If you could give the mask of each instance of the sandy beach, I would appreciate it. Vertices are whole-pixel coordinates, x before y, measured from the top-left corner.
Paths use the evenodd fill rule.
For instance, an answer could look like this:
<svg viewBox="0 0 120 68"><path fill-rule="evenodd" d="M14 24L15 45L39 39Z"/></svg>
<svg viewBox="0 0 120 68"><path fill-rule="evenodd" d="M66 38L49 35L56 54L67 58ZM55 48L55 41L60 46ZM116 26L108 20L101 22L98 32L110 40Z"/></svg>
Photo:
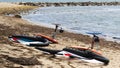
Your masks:
<svg viewBox="0 0 120 68"><path fill-rule="evenodd" d="M37 8L37 6L26 6L20 5L9 3L4 2L0 2L0 14L4 14L8 15L12 13L13 14L18 14L22 12L27 12L32 9Z"/></svg>
<svg viewBox="0 0 120 68"><path fill-rule="evenodd" d="M101 49L100 51L102 52L103 56L107 57L110 61L110 63L106 66L100 65L98 64L86 63L79 60L73 60L57 58L52 58L51 55L47 55L42 52L38 50L33 47L28 47L28 46L13 42L12 42L8 40L8 36L10 36L14 34L23 34L32 36L39 33L44 34L50 36L53 31L53 29L40 26L33 24L32 23L27 21L20 18L16 18L12 16L7 16L3 15L7 12L7 10L3 10L5 11L0 12L1 16L0 14L0 68L120 68L120 44L110 41L106 41L103 39L101 39ZM66 31L63 33L59 33L56 38L59 42L59 44L51 44L47 47L44 48L57 49L59 49L57 50L64 48L64 47L77 46L89 47L91 42L91 37L85 35L79 34L70 33ZM18 7L22 6L20 5L12 4L8 3L0 3L0 11L1 10L5 9L6 8L12 9ZM31 8L32 7L28 7L25 9L24 10L28 9L30 10L35 8L37 7ZM14 61L12 60L17 60L20 62ZM10 13L13 13L14 9L13 11L11 10L12 12ZM31 61L33 63L30 63L30 59ZM3 5L5 6L1 6L1 5L5 4ZM18 12L19 10L18 8L18 10L16 9Z"/></svg>

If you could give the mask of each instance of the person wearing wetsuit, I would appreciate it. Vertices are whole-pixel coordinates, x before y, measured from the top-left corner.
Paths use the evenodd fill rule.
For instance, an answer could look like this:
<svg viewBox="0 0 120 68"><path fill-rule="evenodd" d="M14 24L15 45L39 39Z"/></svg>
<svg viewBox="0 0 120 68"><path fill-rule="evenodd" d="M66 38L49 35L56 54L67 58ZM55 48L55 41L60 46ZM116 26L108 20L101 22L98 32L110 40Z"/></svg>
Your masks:
<svg viewBox="0 0 120 68"><path fill-rule="evenodd" d="M98 49L99 49L99 45L100 41L98 36L94 35L93 35L91 47L92 50L94 48L94 44L97 48Z"/></svg>

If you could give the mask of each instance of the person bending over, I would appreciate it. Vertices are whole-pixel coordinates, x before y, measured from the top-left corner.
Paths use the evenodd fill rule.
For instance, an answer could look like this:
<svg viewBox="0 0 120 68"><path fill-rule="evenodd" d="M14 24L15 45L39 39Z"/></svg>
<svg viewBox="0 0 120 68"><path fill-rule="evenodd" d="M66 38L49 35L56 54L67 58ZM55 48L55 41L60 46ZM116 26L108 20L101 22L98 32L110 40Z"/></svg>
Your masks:
<svg viewBox="0 0 120 68"><path fill-rule="evenodd" d="M94 45L97 49L98 51L100 47L100 41L98 36L94 35L93 36L91 45L91 49L95 48L94 47Z"/></svg>

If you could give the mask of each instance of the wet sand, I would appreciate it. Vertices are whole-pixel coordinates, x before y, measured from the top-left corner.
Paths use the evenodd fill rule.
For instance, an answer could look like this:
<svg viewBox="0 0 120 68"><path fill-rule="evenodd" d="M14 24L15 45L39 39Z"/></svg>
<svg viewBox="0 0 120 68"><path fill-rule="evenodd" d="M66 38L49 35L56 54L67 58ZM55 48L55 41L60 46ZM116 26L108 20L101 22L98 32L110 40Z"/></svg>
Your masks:
<svg viewBox="0 0 120 68"><path fill-rule="evenodd" d="M52 58L51 55L47 55L42 53L42 52L38 50L33 47L29 47L18 43L12 42L8 40L8 36L10 36L14 34L24 34L32 36L35 34L41 33L46 35L51 36L51 34L53 31L53 29L35 25L27 21L22 19L9 16L1 15L0 16L0 67L3 68L120 68L120 44L114 42L106 41L103 39L101 39L101 48L100 52L101 51L103 55L104 56L111 60L110 61L109 65L105 66L98 64L86 63L79 60L71 60L64 58L63 59L59 58ZM65 47L74 46L78 46L89 47L91 42L91 38L88 36L80 34L68 33L70 32L65 31L65 32L61 34L59 33L56 38L59 42L59 44L51 44L47 47L45 48L56 49L61 49ZM24 60L27 58L31 58L32 56L34 60L36 60L37 61L32 61L33 63L34 64L30 63L29 65L28 60ZM25 65L26 64L21 64L19 63L21 60L27 64ZM18 61L19 59L19 62L14 62L13 59L13 57L15 61L16 57ZM25 59L21 59L22 56ZM12 58L12 60L8 59L11 58ZM38 62L39 62L39 64L35 63Z"/></svg>

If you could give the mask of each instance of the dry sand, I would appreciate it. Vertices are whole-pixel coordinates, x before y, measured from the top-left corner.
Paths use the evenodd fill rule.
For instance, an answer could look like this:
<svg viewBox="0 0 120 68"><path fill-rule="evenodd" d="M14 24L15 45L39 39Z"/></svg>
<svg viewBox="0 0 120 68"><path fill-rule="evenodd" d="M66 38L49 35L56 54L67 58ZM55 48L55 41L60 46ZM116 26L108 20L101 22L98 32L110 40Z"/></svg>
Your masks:
<svg viewBox="0 0 120 68"><path fill-rule="evenodd" d="M120 68L120 49L119 44L111 42L106 42L108 41L101 40L102 42L102 46L100 51L104 54L102 55L106 57L111 60L110 61L109 65L106 66L95 64L81 62L80 60L71 60L67 59L53 58L49 57L52 55L46 55L41 52L42 51L37 50L33 47L29 47L18 43L12 42L9 41L7 37L13 34L23 34L32 35L36 33L40 33L45 34L49 36L53 30L54 29L46 28L44 27L31 24L28 22L22 19L12 17L1 15L0 18L0 68ZM59 42L59 44L49 44L51 45L45 48L57 49L61 49L67 46L67 47L72 46L80 46L89 47L91 39L89 36L81 35L82 34L77 34L66 32L63 33L56 36L58 37L56 38ZM27 64L25 65L15 62L9 59L12 58L21 58L19 57L24 57L28 58L32 57L38 60L39 61L33 61L34 64L32 65ZM30 61L24 61L23 62L27 63ZM39 64L35 63L37 62L41 63Z"/></svg>

